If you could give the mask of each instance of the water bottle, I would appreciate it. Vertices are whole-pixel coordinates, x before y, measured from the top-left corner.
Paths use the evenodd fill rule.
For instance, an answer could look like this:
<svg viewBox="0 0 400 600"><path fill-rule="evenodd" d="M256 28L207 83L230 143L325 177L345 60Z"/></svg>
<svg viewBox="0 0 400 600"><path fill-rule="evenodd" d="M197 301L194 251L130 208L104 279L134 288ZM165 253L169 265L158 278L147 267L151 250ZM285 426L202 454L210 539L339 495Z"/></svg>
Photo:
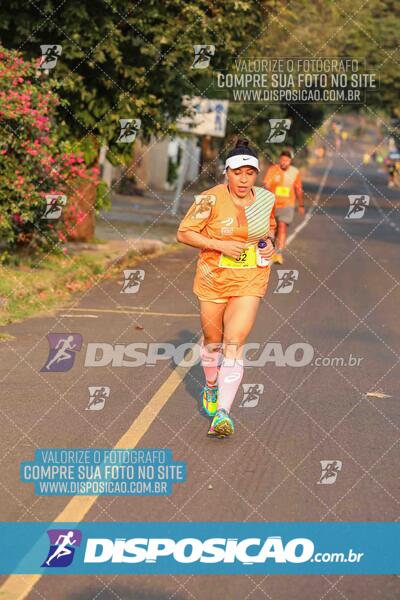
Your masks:
<svg viewBox="0 0 400 600"><path fill-rule="evenodd" d="M262 267L266 267L271 265L272 261L262 257L259 252L259 249L263 249L267 246L267 242L265 240L261 240L258 242L257 249L257 266Z"/></svg>

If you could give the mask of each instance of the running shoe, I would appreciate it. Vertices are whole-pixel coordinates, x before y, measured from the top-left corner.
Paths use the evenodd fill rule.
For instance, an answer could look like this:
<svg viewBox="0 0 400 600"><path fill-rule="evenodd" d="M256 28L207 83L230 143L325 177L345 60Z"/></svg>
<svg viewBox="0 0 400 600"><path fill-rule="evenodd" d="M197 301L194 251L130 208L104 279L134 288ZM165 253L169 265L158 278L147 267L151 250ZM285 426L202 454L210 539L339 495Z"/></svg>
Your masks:
<svg viewBox="0 0 400 600"><path fill-rule="evenodd" d="M203 408L205 412L208 416L214 416L217 410L218 390L218 386L211 387L205 384L202 391L202 402Z"/></svg>
<svg viewBox="0 0 400 600"><path fill-rule="evenodd" d="M211 423L210 427L207 433L207 436L210 437L224 437L217 433L213 427L212 423Z"/></svg>
<svg viewBox="0 0 400 600"><path fill-rule="evenodd" d="M232 419L229 415L225 409L218 409L214 417L209 430L208 434L209 436L226 437L231 436L234 432L234 424Z"/></svg>

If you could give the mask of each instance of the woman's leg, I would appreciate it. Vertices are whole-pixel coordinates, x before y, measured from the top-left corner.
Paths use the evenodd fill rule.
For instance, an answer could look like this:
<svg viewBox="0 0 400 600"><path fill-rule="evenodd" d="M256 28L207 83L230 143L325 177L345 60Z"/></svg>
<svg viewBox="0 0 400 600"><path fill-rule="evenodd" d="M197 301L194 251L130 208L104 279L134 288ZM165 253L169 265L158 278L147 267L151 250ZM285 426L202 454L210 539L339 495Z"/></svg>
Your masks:
<svg viewBox="0 0 400 600"><path fill-rule="evenodd" d="M222 358L221 345L223 337L223 316L227 303L216 303L209 301L200 301L200 317L203 334L203 340L200 353L201 361L208 387L212 387L216 383L219 364Z"/></svg>
<svg viewBox="0 0 400 600"><path fill-rule="evenodd" d="M218 397L218 409L222 408L229 412L243 376L243 346L252 328L256 318L258 308L260 301L260 297L248 296L230 298L223 317L224 332L223 339L223 344L224 358L219 372L218 379L219 396Z"/></svg>

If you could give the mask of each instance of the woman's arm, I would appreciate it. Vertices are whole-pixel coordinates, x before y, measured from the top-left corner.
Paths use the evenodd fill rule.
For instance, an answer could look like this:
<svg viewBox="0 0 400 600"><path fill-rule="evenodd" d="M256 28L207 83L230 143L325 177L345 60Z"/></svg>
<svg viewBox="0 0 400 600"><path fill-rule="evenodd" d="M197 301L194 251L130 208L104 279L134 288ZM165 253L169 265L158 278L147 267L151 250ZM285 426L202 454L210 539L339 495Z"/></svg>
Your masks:
<svg viewBox="0 0 400 600"><path fill-rule="evenodd" d="M177 241L200 249L207 249L212 250L221 251L220 241L215 239L210 238L198 232L191 230L179 231L178 229L176 236Z"/></svg>
<svg viewBox="0 0 400 600"><path fill-rule="evenodd" d="M277 223L275 217L275 205L274 203L270 214L269 231L267 236L263 238L267 243L267 246L263 249L258 249L262 257L267 259L267 261L271 259L275 252L275 238L277 227Z"/></svg>
<svg viewBox="0 0 400 600"><path fill-rule="evenodd" d="M191 246L202 249L214 250L235 258L239 258L243 249L245 248L246 243L242 241L219 240L206 237L200 233L190 230L180 231L178 230L176 237L177 241L178 241Z"/></svg>

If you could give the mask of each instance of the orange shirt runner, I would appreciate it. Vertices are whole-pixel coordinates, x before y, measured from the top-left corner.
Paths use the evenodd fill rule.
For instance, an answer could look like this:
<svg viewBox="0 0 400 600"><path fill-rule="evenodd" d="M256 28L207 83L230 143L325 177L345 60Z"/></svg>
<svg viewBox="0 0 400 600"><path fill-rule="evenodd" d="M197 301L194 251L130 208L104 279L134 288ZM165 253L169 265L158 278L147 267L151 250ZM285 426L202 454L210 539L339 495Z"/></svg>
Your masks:
<svg viewBox="0 0 400 600"><path fill-rule="evenodd" d="M263 182L266 188L275 194L276 198L276 208L280 208L288 206L295 206L296 197L302 193L302 185L300 173L298 169L291 164L286 170L281 169L279 165L271 165L268 169Z"/></svg>
<svg viewBox="0 0 400 600"><path fill-rule="evenodd" d="M193 287L193 291L201 300L227 299L232 296L245 296L249 295L263 297L266 291L270 272L270 267L257 267L255 249L259 240L268 236L275 237L276 225L274 214L275 197L270 191L259 187L253 187L254 197L253 202L245 207L238 207L233 200L226 184L220 184L198 195L181 222L178 231L193 230L212 239L241 241L248 242L239 260L226 256L217 250L204 249L200 251Z"/></svg>

